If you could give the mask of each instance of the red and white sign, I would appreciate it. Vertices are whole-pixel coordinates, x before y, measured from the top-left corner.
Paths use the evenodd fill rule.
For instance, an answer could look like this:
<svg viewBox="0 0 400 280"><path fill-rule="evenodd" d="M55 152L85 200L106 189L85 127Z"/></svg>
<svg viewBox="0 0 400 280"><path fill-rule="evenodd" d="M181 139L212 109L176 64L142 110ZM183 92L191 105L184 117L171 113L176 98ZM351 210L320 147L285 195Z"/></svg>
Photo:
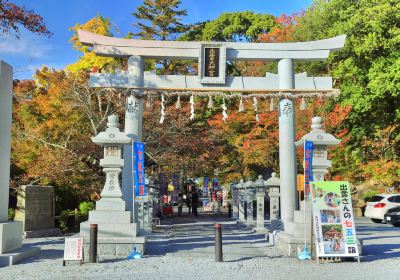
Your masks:
<svg viewBox="0 0 400 280"><path fill-rule="evenodd" d="M64 261L82 261L83 259L83 238L65 238L64 257Z"/></svg>

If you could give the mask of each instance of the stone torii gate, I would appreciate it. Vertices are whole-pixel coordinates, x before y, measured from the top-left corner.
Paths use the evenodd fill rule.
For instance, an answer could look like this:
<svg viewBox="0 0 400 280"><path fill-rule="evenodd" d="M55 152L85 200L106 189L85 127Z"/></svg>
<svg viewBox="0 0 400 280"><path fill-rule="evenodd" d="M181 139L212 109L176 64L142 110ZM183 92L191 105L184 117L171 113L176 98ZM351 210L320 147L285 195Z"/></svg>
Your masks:
<svg viewBox="0 0 400 280"><path fill-rule="evenodd" d="M303 74L295 75L293 68L294 61L321 61L327 58L331 51L341 49L344 45L346 36L344 35L324 40L292 43L245 43L223 42L190 42L123 39L103 36L80 30L78 33L81 43L92 48L97 55L124 58L128 58L128 71L114 74L100 73L91 73L90 82L90 87L103 87L126 88L132 89L134 94L127 98L127 107L125 121L125 133L135 141L142 141L142 129L143 95L146 90L165 91L176 90L180 91L241 92L265 92L286 93L285 96L275 95L279 98L279 145L281 192L281 216L283 223L293 221L294 213L296 206L296 173L295 132L295 108L291 98L297 93L332 93L332 77L308 77ZM166 59L178 59L199 60L199 76L171 75L157 75L153 73L144 71L144 58ZM226 61L242 61L278 61L278 75L268 74L264 77L239 77L225 76ZM122 185L124 196L128 209L132 209L133 200L132 187L132 171L131 148L124 148L124 154L125 162Z"/></svg>

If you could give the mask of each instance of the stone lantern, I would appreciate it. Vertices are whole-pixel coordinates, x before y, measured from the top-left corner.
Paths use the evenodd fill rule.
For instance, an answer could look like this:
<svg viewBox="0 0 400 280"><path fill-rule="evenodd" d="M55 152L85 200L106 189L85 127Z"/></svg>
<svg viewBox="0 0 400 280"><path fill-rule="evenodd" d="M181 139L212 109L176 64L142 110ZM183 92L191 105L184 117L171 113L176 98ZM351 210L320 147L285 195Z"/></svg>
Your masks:
<svg viewBox="0 0 400 280"><path fill-rule="evenodd" d="M132 140L119 130L119 118L115 114L108 117L107 129L103 132L101 132L96 136L91 138L94 143L103 147L104 147L104 158L100 160L100 164L103 168L103 170L106 174L106 182L101 194L101 199L96 204L96 210L116 210L125 211L125 203L122 199L122 194L120 186L119 175L124 165L124 159L122 159L122 148L124 144L131 143Z"/></svg>
<svg viewBox="0 0 400 280"><path fill-rule="evenodd" d="M245 222L246 219L245 218L246 209L245 204L246 202L243 195L245 190L244 181L242 178L240 181L240 183L236 184L236 188L238 192L239 204L239 222Z"/></svg>
<svg viewBox="0 0 400 280"><path fill-rule="evenodd" d="M247 203L247 215L246 224L250 226L254 226L253 209L254 189L253 190L254 184L252 181L248 180L245 184L245 189L244 193L245 199Z"/></svg>
<svg viewBox="0 0 400 280"><path fill-rule="evenodd" d="M312 141L314 144L314 148L312 160L313 181L324 181L324 177L328 172L328 168L332 167L330 159L328 161L328 153L327 151L329 146L338 145L342 140L337 139L331 134L326 133L322 128L322 118L317 116L317 117L312 118L311 132L305 135L297 142L296 141L296 146L303 146L305 141Z"/></svg>
<svg viewBox="0 0 400 280"><path fill-rule="evenodd" d="M122 148L124 144L129 144L132 140L119 130L119 118L115 114L108 117L107 129L96 136L92 137L92 141L104 148L104 158L100 160L100 164L103 168L106 175L106 181L103 189L101 193L101 199L96 202L96 210L89 212L89 220L80 224L80 236L84 238L84 246L85 258L89 251L89 240L90 224L98 224L98 252L99 256L117 257L126 257L132 251L134 246L140 251L144 251L145 238L137 236L137 225L133 220L133 216L131 211L126 211L126 205L122 198L119 178L124 162L122 158Z"/></svg>
<svg viewBox="0 0 400 280"><path fill-rule="evenodd" d="M272 177L265 181L265 186L267 187L269 196L270 198L270 212L271 230L275 230L279 228L280 226L280 220L279 222L280 216L280 179L277 177L275 172L273 172L271 176Z"/></svg>
<svg viewBox="0 0 400 280"><path fill-rule="evenodd" d="M254 186L256 190L257 210L256 231L265 231L264 224L264 209L265 191L266 187L263 180L261 175L259 175L257 180L255 181Z"/></svg>

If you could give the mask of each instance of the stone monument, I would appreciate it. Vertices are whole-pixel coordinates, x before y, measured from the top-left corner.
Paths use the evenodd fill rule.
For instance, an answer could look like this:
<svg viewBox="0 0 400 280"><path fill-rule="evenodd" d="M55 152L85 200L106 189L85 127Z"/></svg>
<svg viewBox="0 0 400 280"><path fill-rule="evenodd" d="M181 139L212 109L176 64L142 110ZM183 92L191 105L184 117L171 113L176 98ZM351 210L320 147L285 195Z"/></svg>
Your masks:
<svg viewBox="0 0 400 280"><path fill-rule="evenodd" d="M40 252L40 248L22 248L22 222L12 222L8 221L9 184L10 174L11 137L12 109L12 96L13 70L11 66L0 60L0 145L0 266L11 265L24 258L29 257Z"/></svg>
<svg viewBox="0 0 400 280"><path fill-rule="evenodd" d="M106 180L105 185L101 193L101 199L96 202L96 209L89 212L89 220L80 224L80 236L84 238L84 249L86 255L89 251L89 246L90 224L98 224L98 253L100 257L127 257L135 246L141 252L145 253L145 237L137 237L137 227L133 220L132 212L126 209L126 205L122 198L122 194L120 184L120 175L124 162L122 155L122 148L124 144L132 143L132 139L126 136L119 128L119 118L115 114L108 117L107 129L96 136L92 137L92 141L100 146L104 147L104 158L100 160L100 164L106 174Z"/></svg>
<svg viewBox="0 0 400 280"><path fill-rule="evenodd" d="M23 232L25 238L33 238L51 236L57 236L61 234L60 229L55 228L55 211L54 188L51 186L38 186L29 185L25 186L21 186L18 191L17 202L17 207L14 221L21 221L23 224Z"/></svg>

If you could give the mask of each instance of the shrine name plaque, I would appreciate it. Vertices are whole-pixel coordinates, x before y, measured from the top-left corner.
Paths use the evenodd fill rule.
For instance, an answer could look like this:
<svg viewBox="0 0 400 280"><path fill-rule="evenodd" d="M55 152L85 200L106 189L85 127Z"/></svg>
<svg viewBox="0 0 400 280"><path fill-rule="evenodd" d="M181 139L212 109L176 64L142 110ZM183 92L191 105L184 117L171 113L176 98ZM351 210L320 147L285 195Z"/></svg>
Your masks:
<svg viewBox="0 0 400 280"><path fill-rule="evenodd" d="M199 76L201 84L225 84L226 54L226 49L225 45L218 43L206 43L201 45L200 55L199 60Z"/></svg>

